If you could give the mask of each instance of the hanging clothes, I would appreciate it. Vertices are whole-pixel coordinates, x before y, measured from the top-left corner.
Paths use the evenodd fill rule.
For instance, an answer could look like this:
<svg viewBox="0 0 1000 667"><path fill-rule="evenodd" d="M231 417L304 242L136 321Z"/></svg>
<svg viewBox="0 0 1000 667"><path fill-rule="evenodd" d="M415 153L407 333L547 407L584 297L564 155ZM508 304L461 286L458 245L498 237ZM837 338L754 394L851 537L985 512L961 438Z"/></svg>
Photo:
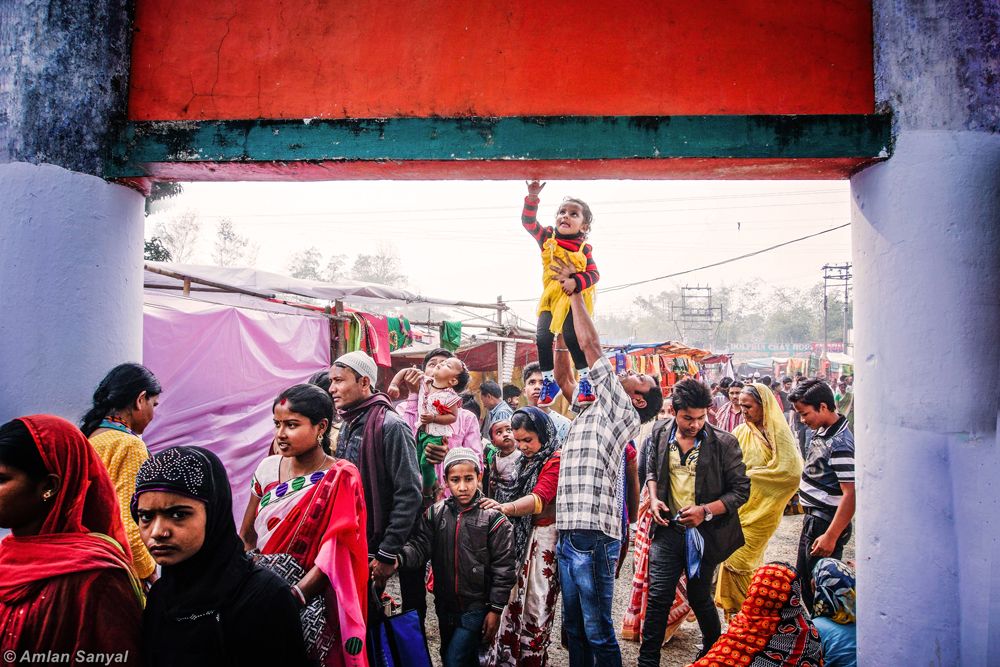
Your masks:
<svg viewBox="0 0 1000 667"><path fill-rule="evenodd" d="M391 356L388 321L386 317L367 313L359 313L367 328L368 353L376 362L380 366L391 367Z"/></svg>
<svg viewBox="0 0 1000 667"><path fill-rule="evenodd" d="M410 346L413 342L412 332L408 318L402 317L391 317L387 318L390 351L393 352L404 347Z"/></svg>
<svg viewBox="0 0 1000 667"><path fill-rule="evenodd" d="M461 322L455 322L443 321L440 326L440 342L442 347L451 351L455 351L461 345L461 336L462 326Z"/></svg>
<svg viewBox="0 0 1000 667"><path fill-rule="evenodd" d="M351 313L350 329L348 339L348 351L367 351L368 347L367 342L368 335L367 330L367 325L358 313Z"/></svg>

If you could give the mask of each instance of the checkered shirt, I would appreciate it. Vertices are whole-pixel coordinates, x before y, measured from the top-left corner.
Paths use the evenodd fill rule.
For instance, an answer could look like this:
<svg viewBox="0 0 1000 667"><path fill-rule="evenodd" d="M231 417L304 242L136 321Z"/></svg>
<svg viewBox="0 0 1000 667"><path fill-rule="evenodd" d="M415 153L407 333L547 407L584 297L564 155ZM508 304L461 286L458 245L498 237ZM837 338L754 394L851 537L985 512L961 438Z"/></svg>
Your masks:
<svg viewBox="0 0 1000 667"><path fill-rule="evenodd" d="M562 450L556 505L556 525L559 530L598 530L615 539L622 538L622 505L619 488L623 454L626 443L635 438L640 428L640 418L607 358L603 357L592 366L589 378L596 400L582 411L572 423Z"/></svg>

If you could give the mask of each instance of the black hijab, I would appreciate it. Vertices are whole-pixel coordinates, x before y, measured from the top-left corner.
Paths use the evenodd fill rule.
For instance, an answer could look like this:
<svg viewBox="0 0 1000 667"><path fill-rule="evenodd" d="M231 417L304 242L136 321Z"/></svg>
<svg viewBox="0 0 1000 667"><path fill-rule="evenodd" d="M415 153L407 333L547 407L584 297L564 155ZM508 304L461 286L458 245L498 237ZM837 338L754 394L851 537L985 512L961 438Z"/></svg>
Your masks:
<svg viewBox="0 0 1000 667"><path fill-rule="evenodd" d="M554 424L549 416L538 407L528 406L514 412L511 421L519 414L526 416L531 426L528 430L535 433L541 445L539 451L531 457L522 455L515 464L514 473L514 482L511 487L498 490L496 500L501 503L513 501L531 493L535 486L543 466L561 446ZM519 565L527 554L534 516L527 515L518 517L509 517L514 529L514 548L516 561Z"/></svg>
<svg viewBox="0 0 1000 667"><path fill-rule="evenodd" d="M131 503L131 515L137 520L137 499L143 492L162 491L183 495L205 503L207 519L204 544L195 555L176 565L162 568L162 574L151 590L147 612L175 618L217 610L232 600L252 571L254 565L244 554L243 544L237 533L233 517L231 488L224 466L215 454L201 447L185 446L170 448L153 456L142 464L137 476L136 490Z"/></svg>
<svg viewBox="0 0 1000 667"><path fill-rule="evenodd" d="M202 667L239 666L255 663L302 667L309 664L300 621L298 606L286 582L273 573L255 565L245 554L233 520L230 483L223 465L216 455L200 447L173 447L153 456L141 466L130 510L135 518L138 498L144 492L161 491L183 495L206 503L206 531L203 546L195 555L176 565L162 568L162 577L151 587L143 617L143 663L150 667ZM259 643L252 639L270 636L281 640Z"/></svg>

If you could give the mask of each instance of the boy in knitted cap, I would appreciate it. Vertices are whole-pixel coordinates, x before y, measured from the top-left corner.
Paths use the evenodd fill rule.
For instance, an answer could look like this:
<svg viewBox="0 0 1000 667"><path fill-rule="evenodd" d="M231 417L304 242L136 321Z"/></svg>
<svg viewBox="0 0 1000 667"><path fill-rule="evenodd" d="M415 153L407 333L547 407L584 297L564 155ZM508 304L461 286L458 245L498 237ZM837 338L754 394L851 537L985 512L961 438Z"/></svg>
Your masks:
<svg viewBox="0 0 1000 667"><path fill-rule="evenodd" d="M512 525L497 509L483 510L478 503L483 497L479 487L483 466L478 454L469 448L457 447L450 450L444 460L444 474L451 496L432 505L420 519L413 534L401 552L398 568L422 570L429 558L433 567L435 604L441 633L441 656L444 667L477 667L479 649L492 643L498 630L500 617L515 582Z"/></svg>

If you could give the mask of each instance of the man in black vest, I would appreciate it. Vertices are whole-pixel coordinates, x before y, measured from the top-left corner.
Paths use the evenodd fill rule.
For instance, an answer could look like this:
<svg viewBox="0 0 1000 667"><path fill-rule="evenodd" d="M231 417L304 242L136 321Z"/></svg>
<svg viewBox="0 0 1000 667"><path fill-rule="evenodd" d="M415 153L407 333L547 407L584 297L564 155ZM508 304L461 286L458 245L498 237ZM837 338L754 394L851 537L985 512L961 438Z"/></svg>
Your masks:
<svg viewBox="0 0 1000 667"><path fill-rule="evenodd" d="M745 543L737 511L749 498L750 485L737 438L705 422L713 399L708 388L696 379L686 379L676 384L671 399L675 417L657 422L643 452L645 459L645 482L651 499L650 509L654 522L649 553L649 592L638 665L642 667L658 665L669 612L678 582L688 565L686 531L697 530L705 540L698 574L688 582L687 594L703 636L702 656L721 635L720 620L712 598L711 586L715 567Z"/></svg>

